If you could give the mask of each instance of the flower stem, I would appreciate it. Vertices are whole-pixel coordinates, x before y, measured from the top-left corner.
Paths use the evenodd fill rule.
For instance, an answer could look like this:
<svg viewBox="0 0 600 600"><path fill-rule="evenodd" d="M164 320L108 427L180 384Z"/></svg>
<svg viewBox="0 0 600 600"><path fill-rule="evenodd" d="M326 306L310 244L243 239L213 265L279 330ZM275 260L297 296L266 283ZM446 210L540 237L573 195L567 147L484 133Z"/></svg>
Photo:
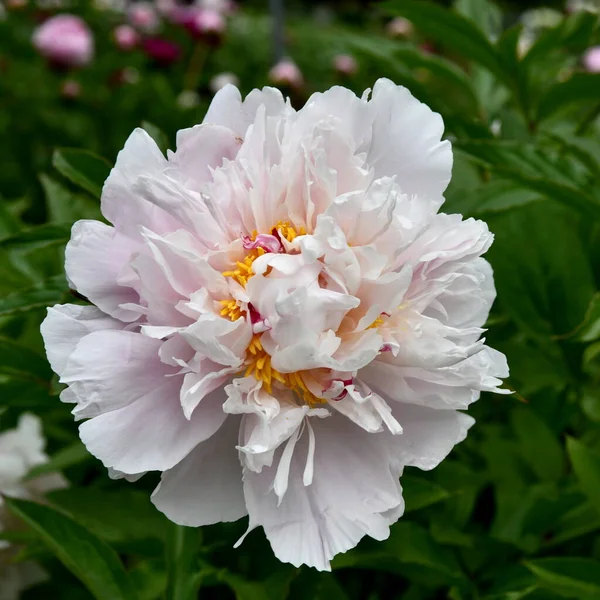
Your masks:
<svg viewBox="0 0 600 600"><path fill-rule="evenodd" d="M168 533L166 547L167 581L166 600L196 600L200 581L197 576L198 566L198 552L201 541L201 530L193 528L171 524Z"/></svg>

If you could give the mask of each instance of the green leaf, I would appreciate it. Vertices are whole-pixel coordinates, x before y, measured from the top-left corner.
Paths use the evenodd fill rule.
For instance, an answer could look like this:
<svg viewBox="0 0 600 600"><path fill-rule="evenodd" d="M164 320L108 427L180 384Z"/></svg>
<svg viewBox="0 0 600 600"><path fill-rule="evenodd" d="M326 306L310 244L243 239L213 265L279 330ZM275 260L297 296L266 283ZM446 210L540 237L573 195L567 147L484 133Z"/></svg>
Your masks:
<svg viewBox="0 0 600 600"><path fill-rule="evenodd" d="M93 533L111 543L123 542L153 538L165 538L167 520L153 506L147 493L131 489L115 491L100 490L92 488L69 488L51 492L48 496L52 503L69 514Z"/></svg>
<svg viewBox="0 0 600 600"><path fill-rule="evenodd" d="M382 9L393 14L400 15L408 19L425 35L435 40L466 58L484 66L499 78L505 80L507 76L497 52L481 31L477 28L473 22L456 13L425 0L392 0L381 4Z"/></svg>
<svg viewBox="0 0 600 600"><path fill-rule="evenodd" d="M566 81L558 83L551 87L541 99L537 111L537 120L542 121L550 117L556 113L574 104L593 101L597 102L600 101L600 73L575 73Z"/></svg>
<svg viewBox="0 0 600 600"><path fill-rule="evenodd" d="M197 561L200 544L200 529L181 526L171 523L168 530L166 549L167 577L167 585L166 600L195 600L202 579L198 577Z"/></svg>
<svg viewBox="0 0 600 600"><path fill-rule="evenodd" d="M45 224L22 230L0 241L0 250L7 252L29 252L38 249L46 249L50 246L60 246L66 244L70 236L70 226L65 225Z"/></svg>
<svg viewBox="0 0 600 600"><path fill-rule="evenodd" d="M599 512L600 510L600 455L593 451L577 440L569 437L567 440L567 451L579 483L581 489Z"/></svg>
<svg viewBox="0 0 600 600"><path fill-rule="evenodd" d="M28 474L27 479L32 479L41 475L63 471L65 469L85 461L91 458L91 456L85 447L81 442L78 441L70 445L62 448L52 455L49 461L34 468Z"/></svg>
<svg viewBox="0 0 600 600"><path fill-rule="evenodd" d="M44 174L40 174L40 181L44 190L48 209L49 221L53 223L71 223L79 219L100 219L101 216L99 203L88 196L80 194L74 194L66 187L54 179Z"/></svg>
<svg viewBox="0 0 600 600"><path fill-rule="evenodd" d="M102 187L110 172L111 166L106 160L92 153L85 150L63 148L54 150L52 162L54 167L65 177L73 183L89 192L96 198L100 198Z"/></svg>
<svg viewBox="0 0 600 600"><path fill-rule="evenodd" d="M117 555L110 547L68 516L52 508L28 501L6 498L5 502L13 513L24 521L34 530L57 557L89 590L97 600L134 600L136 596L132 585Z"/></svg>
<svg viewBox="0 0 600 600"><path fill-rule="evenodd" d="M600 528L600 514L588 501L583 504L579 505L563 514L554 524L552 530L552 536L547 545L549 547L555 546L578 537L586 535Z"/></svg>
<svg viewBox="0 0 600 600"><path fill-rule="evenodd" d="M592 600L600 597L600 562L586 558L559 557L561 558L545 558L524 562L525 566L537 577L541 585L551 590L567 597Z"/></svg>
<svg viewBox="0 0 600 600"><path fill-rule="evenodd" d="M408 475L403 475L401 482L403 490L403 495L406 505L406 512L417 510L444 500L451 496L449 492L437 484L426 480L422 478Z"/></svg>
<svg viewBox="0 0 600 600"><path fill-rule="evenodd" d="M528 463L539 479L543 480L556 481L562 476L564 467L564 459L562 447L555 435L544 421L531 409L524 407L517 407L511 414L511 421L520 443L522 457Z"/></svg>
<svg viewBox="0 0 600 600"><path fill-rule="evenodd" d="M169 143L168 136L158 127L152 123L146 121L142 121L141 125L144 130L151 136L163 154L169 149Z"/></svg>
<svg viewBox="0 0 600 600"><path fill-rule="evenodd" d="M64 275L60 274L49 278L27 288L21 289L0 299L0 316L4 316L27 311L54 304L63 301L68 290Z"/></svg>
<svg viewBox="0 0 600 600"><path fill-rule="evenodd" d="M46 360L41 356L28 348L9 339L0 337L0 372L15 373L43 380L50 380L52 376L52 372Z"/></svg>
<svg viewBox="0 0 600 600"><path fill-rule="evenodd" d="M475 23L486 35L492 41L496 39L500 33L502 28L502 13L496 4L489 0L457 0L454 4L455 10Z"/></svg>

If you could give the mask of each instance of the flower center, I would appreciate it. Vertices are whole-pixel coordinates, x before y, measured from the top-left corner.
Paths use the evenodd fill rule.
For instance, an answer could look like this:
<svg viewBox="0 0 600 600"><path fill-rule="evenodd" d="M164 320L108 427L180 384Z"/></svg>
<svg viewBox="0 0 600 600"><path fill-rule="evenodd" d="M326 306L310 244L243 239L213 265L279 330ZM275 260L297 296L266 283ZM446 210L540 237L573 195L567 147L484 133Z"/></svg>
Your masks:
<svg viewBox="0 0 600 600"><path fill-rule="evenodd" d="M263 348L261 340L262 333L256 333L247 348L244 377L253 376L257 381L261 381L266 391L271 395L273 382L277 381L287 388L295 392L309 407L326 401L324 399L316 397L307 387L300 372L288 373L283 374L272 368L271 357ZM259 246L249 250L244 260L236 263L237 269L223 272L223 276L231 278L244 287L253 275L252 266L255 259L271 251ZM302 227L297 229L288 222L280 221L273 227L269 236L278 239L282 251L284 251L280 241L284 239L291 242L300 235L306 235L306 230ZM219 301L223 307L219 314L233 321L246 315L246 311L239 307L236 300L229 299ZM258 232L254 231L252 235L245 239L255 243L259 238Z"/></svg>

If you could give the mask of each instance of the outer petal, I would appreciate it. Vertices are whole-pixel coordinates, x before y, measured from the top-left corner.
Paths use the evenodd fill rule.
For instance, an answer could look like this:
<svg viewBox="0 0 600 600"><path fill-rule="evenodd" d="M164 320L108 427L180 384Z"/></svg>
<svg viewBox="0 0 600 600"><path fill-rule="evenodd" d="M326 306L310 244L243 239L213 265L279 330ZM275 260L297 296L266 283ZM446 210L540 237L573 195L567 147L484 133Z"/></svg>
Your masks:
<svg viewBox="0 0 600 600"><path fill-rule="evenodd" d="M57 374L62 375L68 360L80 340L89 333L96 331L115 329L122 329L125 324L108 316L93 306L86 306L67 304L49 307L47 316L41 326L41 332L44 340L47 356L52 368Z"/></svg>
<svg viewBox="0 0 600 600"><path fill-rule="evenodd" d="M403 192L409 195L415 194L426 199L442 202L442 195L450 180L452 168L452 154L450 142L440 140L443 133L443 121L439 114L433 113L429 107L415 99L408 90L386 79L380 79L375 84L370 105L374 113L372 141L367 156L367 164L373 167L375 179L385 176L395 176Z"/></svg>
<svg viewBox="0 0 600 600"><path fill-rule="evenodd" d="M95 304L103 311L116 318L126 322L136 321L140 314L121 305L140 302L136 290L118 283L119 278L127 274L127 265L132 254L139 246L129 238L121 234L113 228L98 221L83 220L75 223L72 229L71 239L66 247L65 258L65 269L72 287Z"/></svg>
<svg viewBox="0 0 600 600"><path fill-rule="evenodd" d="M142 128L137 128L131 134L117 158L115 166L103 186L101 206L103 214L117 229L138 240L140 225L145 227L156 233L161 234L181 228L181 224L159 207L150 203L138 192L134 190L134 186L139 178L143 176L154 177L168 168L168 163L151 137Z"/></svg>
<svg viewBox="0 0 600 600"><path fill-rule="evenodd" d="M161 362L158 352L162 342L134 332L106 330L90 333L81 340L71 355L62 373L61 382L67 384L79 402L76 412L81 417L91 417L124 407L140 399L148 397L160 399L163 395L162 388L173 379L165 376L176 373L176 369Z"/></svg>
<svg viewBox="0 0 600 600"><path fill-rule="evenodd" d="M165 471L177 465L199 443L209 438L218 431L226 416L222 409L224 395L220 389L203 399L189 421L183 414L179 400L180 378L167 378L159 394L153 394L142 398L125 407L94 418L80 425L80 436L88 451L102 461L104 465L127 474L136 474L152 470Z"/></svg>
<svg viewBox="0 0 600 600"><path fill-rule="evenodd" d="M384 540L389 534L390 519L383 513L403 506L399 481L400 466L393 464L385 434L369 434L356 426L340 415L322 419L311 419L315 434L314 474L311 485L303 486L303 474L309 443L305 434L297 443L290 467L288 488L280 505L271 485L277 471L277 466L263 469L260 474L246 470L244 474L244 491L250 519L249 529L262 525L275 553L279 559L297 566L304 564L323 570L329 570L329 562L334 555L354 547L364 535Z"/></svg>
<svg viewBox="0 0 600 600"><path fill-rule="evenodd" d="M267 116L283 114L284 113L293 114L293 109L286 104L280 91L276 88L266 87L261 90L254 89L242 102L239 90L234 85L228 85L217 92L213 99L204 119L204 123L224 126L228 128L241 138L245 138L248 127L254 122L258 108L264 104Z"/></svg>
<svg viewBox="0 0 600 600"><path fill-rule="evenodd" d="M423 470L430 470L437 466L450 452L455 445L465 439L468 430L475 422L473 418L460 412L449 410L439 410L407 404L393 404L393 415L403 427L403 434L388 439L395 457L404 465L417 467Z"/></svg>
<svg viewBox="0 0 600 600"><path fill-rule="evenodd" d="M185 458L173 468L163 473L160 483L151 496L154 505L172 521L181 525L196 527L221 522L235 521L247 514L244 500L242 484L242 471L236 447L239 424L239 418L228 417L219 432L206 441L201 443Z"/></svg>

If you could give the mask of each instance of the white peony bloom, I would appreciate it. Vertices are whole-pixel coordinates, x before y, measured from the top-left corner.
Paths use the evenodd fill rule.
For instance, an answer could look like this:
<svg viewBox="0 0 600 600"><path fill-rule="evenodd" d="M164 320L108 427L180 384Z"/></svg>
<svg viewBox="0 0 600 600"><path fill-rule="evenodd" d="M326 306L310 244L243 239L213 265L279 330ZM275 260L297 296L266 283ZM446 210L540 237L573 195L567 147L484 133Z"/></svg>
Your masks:
<svg viewBox="0 0 600 600"><path fill-rule="evenodd" d="M51 307L42 328L49 360L65 385L61 400L74 403L82 441L110 470L111 476L133 479L151 470L164 472L152 498L155 505L176 523L194 527L249 516L249 530L262 526L280 560L327 569L333 556L354 547L365 534L383 540L404 509L399 477L406 465L431 470L464 438L474 419L458 411L478 399L481 391L495 391L508 372L504 356L484 345L482 328L495 295L491 266L481 257L493 240L485 223L439 212L452 169L451 143L442 140L443 119L391 81L381 80L360 99L341 86L312 96L301 111L295 111L276 89L254 90L243 102L237 89L228 85L217 93L202 124L178 133L177 150L164 157L144 130L136 129L122 151L102 193L102 212L113 226L94 221L76 222L66 253L66 269L71 286L96 306L67 305Z"/></svg>
<svg viewBox="0 0 600 600"><path fill-rule="evenodd" d="M12 520L4 505L3 496L32 499L40 499L45 492L66 486L66 481L59 475L46 475L27 480L26 477L33 467L46 463L49 459L44 452L45 442L42 433L40 418L26 413L20 417L17 428L0 433L0 531L6 528L8 523ZM0 539L0 600L17 600L22 590L43 580L45 576L41 568L33 562L17 563L9 562L15 551L7 541Z"/></svg>

